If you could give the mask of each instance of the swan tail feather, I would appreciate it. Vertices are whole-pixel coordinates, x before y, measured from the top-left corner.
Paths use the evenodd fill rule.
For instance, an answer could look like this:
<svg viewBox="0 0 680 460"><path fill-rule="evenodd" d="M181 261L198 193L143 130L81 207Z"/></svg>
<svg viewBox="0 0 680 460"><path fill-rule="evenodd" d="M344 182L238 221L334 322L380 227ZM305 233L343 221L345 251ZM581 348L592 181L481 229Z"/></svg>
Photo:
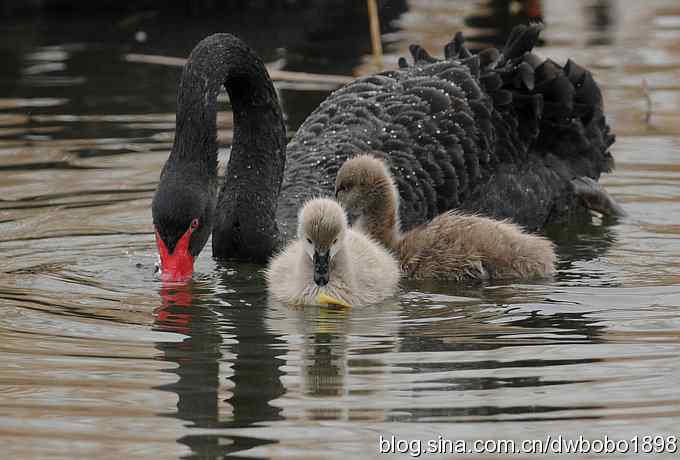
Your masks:
<svg viewBox="0 0 680 460"><path fill-rule="evenodd" d="M611 169L612 161L608 149L614 139L604 118L600 90L589 72L571 61L562 66L552 61L539 58L532 50L537 43L542 26L534 24L515 29L503 49L490 49L474 55L466 48L462 33L457 33L444 50L446 59L437 60L416 44L410 47L413 63L401 58L397 69L361 78L336 91L307 118L287 148L287 175L283 184L279 210L293 208L304 196L329 190L340 164L348 157L369 151L380 151L384 153L399 189L402 228L407 229L451 208L483 210L499 217L511 217L530 228L540 228L545 224L556 201L561 200L570 179L579 176L597 178L601 172ZM523 198L507 203L510 193ZM295 215L276 212L292 221ZM504 174L507 179L500 185L498 177Z"/></svg>
<svg viewBox="0 0 680 460"><path fill-rule="evenodd" d="M496 150L500 159L523 159L530 151L553 155L569 162L578 175L597 179L601 173L610 171L614 163L609 147L616 141L604 117L602 96L598 85L589 71L569 59L563 67L550 59L542 59L532 52L538 43L543 24L517 25L510 34L502 51L494 48L483 50L476 56L480 71L479 80L480 86L491 99L496 113L493 117L499 143ZM446 59L460 59L467 55L463 35L459 32L445 48Z"/></svg>

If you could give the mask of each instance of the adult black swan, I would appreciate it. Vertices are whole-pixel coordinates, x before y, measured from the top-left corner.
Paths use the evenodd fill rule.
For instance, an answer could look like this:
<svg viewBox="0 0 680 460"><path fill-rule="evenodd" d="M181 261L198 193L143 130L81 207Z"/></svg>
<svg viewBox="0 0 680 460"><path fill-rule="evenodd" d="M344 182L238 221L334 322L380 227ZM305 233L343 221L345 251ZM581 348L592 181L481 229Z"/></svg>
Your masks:
<svg viewBox="0 0 680 460"><path fill-rule="evenodd" d="M192 50L179 84L175 140L153 200L152 209L163 279L182 280L191 277L194 260L213 231L213 256L265 262L295 225L297 208L310 197L333 194L335 173L348 156L369 150L385 156L397 182L401 198L402 225L407 229L448 209L456 208L514 221L534 231L595 203L615 206L596 182L602 172L609 171L614 163L608 149L614 140L604 117L600 90L589 72L570 61L563 67L550 60L542 61L532 51L542 27L537 25L515 27L503 50L488 49L473 57L465 47L460 33L445 47L445 60L433 59L424 49L412 44L413 66L401 60L399 69L360 78L333 93L308 117L287 147L283 117L274 88L261 59L244 43L230 34L215 34L203 40ZM224 182L217 197L217 151L216 128L217 97L222 84L229 94L234 114L234 140Z"/></svg>

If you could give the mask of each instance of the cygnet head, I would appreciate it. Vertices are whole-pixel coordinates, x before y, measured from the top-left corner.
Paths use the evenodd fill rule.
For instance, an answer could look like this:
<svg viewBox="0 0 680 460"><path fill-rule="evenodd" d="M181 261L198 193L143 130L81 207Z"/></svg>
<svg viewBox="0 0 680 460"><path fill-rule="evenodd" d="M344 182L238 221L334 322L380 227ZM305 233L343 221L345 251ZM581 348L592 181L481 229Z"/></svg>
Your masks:
<svg viewBox="0 0 680 460"><path fill-rule="evenodd" d="M346 161L339 170L336 176L336 199L347 210L352 226L364 219L377 219L384 223L393 220L390 215L395 214L398 208L398 192L391 174L384 161L371 154L362 154ZM364 224L371 224L365 221Z"/></svg>
<svg viewBox="0 0 680 460"><path fill-rule="evenodd" d="M330 269L331 263L343 246L348 227L346 214L340 205L335 200L324 198L318 198L309 201L302 207L298 221L298 237L302 243L305 251L312 261L314 269L314 281L319 286L325 286L330 281Z"/></svg>

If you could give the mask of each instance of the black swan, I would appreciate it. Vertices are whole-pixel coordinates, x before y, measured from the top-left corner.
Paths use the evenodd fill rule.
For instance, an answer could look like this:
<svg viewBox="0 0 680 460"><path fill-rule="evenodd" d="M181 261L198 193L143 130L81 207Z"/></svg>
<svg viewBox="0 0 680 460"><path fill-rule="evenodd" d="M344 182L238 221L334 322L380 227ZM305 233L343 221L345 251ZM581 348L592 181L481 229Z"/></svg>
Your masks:
<svg viewBox="0 0 680 460"><path fill-rule="evenodd" d="M445 60L437 60L416 44L411 46L413 66L400 59L400 68L360 78L331 94L304 122L286 148L285 127L274 87L260 58L244 42L229 34L215 34L201 41L190 54L179 83L175 141L162 173L152 206L163 279L178 280L190 278L194 260L213 231L213 256L265 262L285 238L294 235L298 207L309 198L333 194L336 171L349 156L366 151L383 152L401 194L400 213L403 231L428 220L448 209L459 209L498 218L508 218L533 231L595 203L610 205L612 212L619 210L596 181L602 172L610 171L614 162L608 149L614 140L604 117L601 91L589 72L569 60L563 68L551 60L540 60L532 51L542 26L516 26L502 51L492 48L473 56L464 46L461 32L445 48ZM217 151L216 128L217 97L222 84L229 94L234 115L234 141L222 188L217 196Z"/></svg>

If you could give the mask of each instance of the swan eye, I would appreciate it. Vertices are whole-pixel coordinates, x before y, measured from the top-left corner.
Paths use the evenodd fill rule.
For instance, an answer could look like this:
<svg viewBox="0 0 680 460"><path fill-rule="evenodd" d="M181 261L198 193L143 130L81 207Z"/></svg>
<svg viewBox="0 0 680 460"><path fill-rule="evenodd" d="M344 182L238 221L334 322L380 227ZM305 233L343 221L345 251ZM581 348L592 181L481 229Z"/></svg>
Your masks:
<svg viewBox="0 0 680 460"><path fill-rule="evenodd" d="M196 230L199 226L199 220L198 218L194 218L191 222L190 228L193 230Z"/></svg>
<svg viewBox="0 0 680 460"><path fill-rule="evenodd" d="M337 244L337 240L338 242L337 237L333 242L332 244L334 245Z"/></svg>
<svg viewBox="0 0 680 460"><path fill-rule="evenodd" d="M309 244L313 244L312 240L309 238L306 239L306 240Z"/></svg>

